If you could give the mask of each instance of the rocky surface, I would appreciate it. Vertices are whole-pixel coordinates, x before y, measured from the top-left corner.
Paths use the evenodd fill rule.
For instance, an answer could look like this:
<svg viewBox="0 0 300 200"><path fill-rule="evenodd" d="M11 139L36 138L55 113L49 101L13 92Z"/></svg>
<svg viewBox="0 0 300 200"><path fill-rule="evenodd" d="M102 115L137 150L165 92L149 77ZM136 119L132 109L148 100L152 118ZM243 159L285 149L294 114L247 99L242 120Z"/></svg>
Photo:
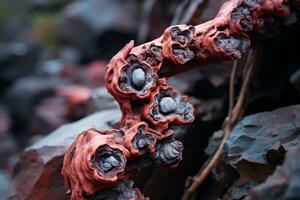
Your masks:
<svg viewBox="0 0 300 200"><path fill-rule="evenodd" d="M250 199L253 200L293 200L300 199L300 156L299 158L300 152L300 146L287 152L285 160L282 166L278 166L273 174L267 178L265 182L250 190Z"/></svg>
<svg viewBox="0 0 300 200"><path fill-rule="evenodd" d="M68 145L72 143L75 138L84 130L89 128L104 129L111 129L117 123L120 118L120 113L118 109L111 109L96 113L79 121L63 126L28 148L24 151L19 162L16 167L12 185L12 190L10 194L10 199L16 200L20 199L37 200L43 199L52 200L58 200L70 199L65 193L63 185L63 178L61 175L61 170L64 153Z"/></svg>
<svg viewBox="0 0 300 200"><path fill-rule="evenodd" d="M217 168L217 178L222 183L230 187L226 195L230 199L239 199L247 195L250 188L264 181L268 176L272 174L277 165L282 163L286 152L300 144L300 134L299 130L300 124L300 105L295 105L278 109L271 112L264 112L248 116L239 122L230 135L226 143L226 150L224 154L223 167L221 163Z"/></svg>

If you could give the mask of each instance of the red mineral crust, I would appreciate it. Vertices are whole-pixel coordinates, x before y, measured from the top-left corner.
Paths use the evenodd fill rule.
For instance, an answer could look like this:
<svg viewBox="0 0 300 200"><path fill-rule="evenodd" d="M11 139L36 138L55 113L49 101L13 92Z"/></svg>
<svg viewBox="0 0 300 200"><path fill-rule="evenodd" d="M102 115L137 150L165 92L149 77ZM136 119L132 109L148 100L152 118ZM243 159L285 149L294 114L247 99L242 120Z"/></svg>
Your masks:
<svg viewBox="0 0 300 200"><path fill-rule="evenodd" d="M113 57L106 67L105 82L108 91L112 94L119 104L122 112L121 130L87 130L80 135L69 148L65 156L62 173L65 178L65 185L73 200L81 200L88 196L92 196L100 191L108 189L126 177L127 178L136 170L148 164L140 164L140 166L129 164L139 159L143 162L175 166L182 158L183 143L173 139L172 125L184 125L194 121L194 107L190 104L187 96L183 96L173 87L168 85L166 76L172 71L185 71L184 64L194 62L202 63L214 60L239 59L249 48L251 35L255 32L264 33L275 19L286 16L294 9L299 9L299 0L228 0L221 8L216 17L212 20L196 26L178 25L167 28L162 36L150 42L134 47L133 41L127 44L118 54ZM159 73L165 60L172 64L166 71L165 77ZM145 199L138 191L135 196L129 199Z"/></svg>

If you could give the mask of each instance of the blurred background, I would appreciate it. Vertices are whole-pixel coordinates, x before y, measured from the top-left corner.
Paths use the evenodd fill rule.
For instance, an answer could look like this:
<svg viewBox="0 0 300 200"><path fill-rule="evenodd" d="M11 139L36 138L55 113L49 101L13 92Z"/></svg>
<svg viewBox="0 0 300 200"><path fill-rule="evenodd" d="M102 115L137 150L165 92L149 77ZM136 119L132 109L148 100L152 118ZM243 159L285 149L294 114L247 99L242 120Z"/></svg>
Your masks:
<svg viewBox="0 0 300 200"><path fill-rule="evenodd" d="M117 104L107 92L103 84L104 68L109 59L131 40L135 40L136 45L160 36L168 25L183 23L198 24L213 18L224 1L219 0L44 0L0 0L0 199L7 196L13 171L23 149L29 146L61 125L75 121L95 112L111 108L117 108ZM228 81L230 74L231 62L224 62L216 64L211 64L210 68L188 72L170 80L180 91L191 96L192 102L196 105L198 118L201 122L201 135L197 134L200 126L196 123L188 128L190 135L185 138L187 150L185 163L173 173L157 171L153 176L158 177L163 173L167 177L164 189L152 187L157 180L153 179L146 188L146 194L156 194L158 199L165 199L164 193L178 188L181 192L187 176L196 172L205 159L204 150L212 133L220 127L226 112ZM289 81L289 77L299 68L299 61L286 65L287 69L283 72L279 61L269 59L260 63L265 63L265 67L258 76L255 87L260 88L254 95L247 113L269 110L282 106L299 102L299 94ZM288 29L275 39L268 39L265 43L265 48L274 51L282 49L282 44L290 45L299 33L299 26ZM285 52L289 57L296 58L293 45ZM169 199L176 199L181 195L175 192L174 197ZM266 76L271 70L275 77ZM197 107L201 101L202 108ZM279 90L268 90L275 87ZM271 52L268 56L276 55ZM176 178L175 173L181 175ZM294 32L292 36L288 31Z"/></svg>

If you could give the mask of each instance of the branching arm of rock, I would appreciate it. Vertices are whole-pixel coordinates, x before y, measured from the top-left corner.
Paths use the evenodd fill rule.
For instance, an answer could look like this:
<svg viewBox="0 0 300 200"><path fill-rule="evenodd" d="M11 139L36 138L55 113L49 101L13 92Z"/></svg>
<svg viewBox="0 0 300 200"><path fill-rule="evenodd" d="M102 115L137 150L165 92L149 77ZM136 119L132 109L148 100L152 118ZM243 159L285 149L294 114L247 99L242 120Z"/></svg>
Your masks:
<svg viewBox="0 0 300 200"><path fill-rule="evenodd" d="M213 60L240 59L250 46L250 35L255 32L265 32L274 20L288 15L292 9L299 8L300 0L228 0L221 8L217 16L212 20L196 26L178 25L167 28L161 37L139 46L135 47L133 42L128 43L107 65L105 79L107 89L119 103L122 113L121 126L120 130L87 130L80 135L69 148L65 156L62 173L65 178L66 187L71 194L71 200L80 200L87 196L91 196L116 184L121 180L129 176L136 170L154 163L164 165L176 166L182 157L183 146L181 142L174 140L172 126L192 123L194 119L194 108L189 102L187 96L182 96L175 88L168 85L167 76L187 69L185 64L204 63ZM134 199L143 199L144 197L140 195Z"/></svg>

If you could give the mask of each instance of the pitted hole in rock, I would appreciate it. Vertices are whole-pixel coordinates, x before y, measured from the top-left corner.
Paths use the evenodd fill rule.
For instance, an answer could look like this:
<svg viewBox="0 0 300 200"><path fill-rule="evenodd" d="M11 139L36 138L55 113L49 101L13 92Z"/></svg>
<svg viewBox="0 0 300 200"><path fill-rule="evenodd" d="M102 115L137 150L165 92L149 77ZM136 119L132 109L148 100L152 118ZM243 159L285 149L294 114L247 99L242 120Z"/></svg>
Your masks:
<svg viewBox="0 0 300 200"><path fill-rule="evenodd" d="M150 52L153 57L159 61L162 61L162 47L152 44L150 47Z"/></svg>
<svg viewBox="0 0 300 200"><path fill-rule="evenodd" d="M195 55L193 51L192 51L188 48L181 48L178 44L174 44L172 47L172 52L175 57L179 60L179 62L184 64L185 63L193 59Z"/></svg>
<svg viewBox="0 0 300 200"><path fill-rule="evenodd" d="M186 30L182 31L179 29L180 28L176 26L171 29L170 33L172 40L172 41L177 42L183 45L187 45L186 44L191 42L193 38L193 34L192 30Z"/></svg>
<svg viewBox="0 0 300 200"><path fill-rule="evenodd" d="M133 57L135 56L131 56L127 59L128 65L124 66L121 71L121 75L119 79L119 86L121 90L125 93L129 93L131 92L136 93L136 94L141 96L145 95L150 88L153 87L154 83L154 75L149 66L139 60L140 59Z"/></svg>
<svg viewBox="0 0 300 200"><path fill-rule="evenodd" d="M155 99L152 103L152 105L149 111L151 118L156 121L160 121L179 120L181 124L182 123L189 123L193 121L194 120L193 107L189 102L185 101L181 95L175 90L171 87L170 87L166 89L161 89L159 93L155 95Z"/></svg>
<svg viewBox="0 0 300 200"><path fill-rule="evenodd" d="M144 62L145 60L147 64L148 63L151 67L154 67L158 66L163 59L162 51L162 47L161 47L153 44L152 43L148 49L146 49L144 57Z"/></svg>
<svg viewBox="0 0 300 200"><path fill-rule="evenodd" d="M158 65L158 61L152 56L153 55L147 54L144 59L150 66L157 66Z"/></svg>
<svg viewBox="0 0 300 200"><path fill-rule="evenodd" d="M94 167L102 174L107 177L111 177L115 176L118 172L120 172L124 170L126 164L126 160L124 156L120 150L111 148L110 146L106 145L99 147L96 152L93 156L91 161Z"/></svg>
<svg viewBox="0 0 300 200"><path fill-rule="evenodd" d="M251 12L248 7L242 4L234 10L231 15L231 22L234 26L235 25L238 23L239 23L239 27L244 31L252 31L254 27L253 22L253 18Z"/></svg>
<svg viewBox="0 0 300 200"><path fill-rule="evenodd" d="M242 55L242 54L246 52L249 46L249 42L247 38L246 37L242 35L238 35L228 36L223 33L220 33L215 39L214 41L217 48L222 50L227 54L231 55L232 57L236 59L240 59Z"/></svg>
<svg viewBox="0 0 300 200"><path fill-rule="evenodd" d="M95 195L91 196L83 196L88 200L143 200L145 199L141 193L140 193L139 189L135 188L134 189L134 185L133 181L128 181L130 180L123 179L114 186L113 187L98 191Z"/></svg>
<svg viewBox="0 0 300 200"><path fill-rule="evenodd" d="M228 25L221 25L223 26L218 26L216 27L218 31L222 31L222 32L229 28Z"/></svg>
<svg viewBox="0 0 300 200"><path fill-rule="evenodd" d="M240 26L242 29L243 30L248 31L252 31L254 29L254 25L252 23L252 19L248 19L244 18L240 20Z"/></svg>
<svg viewBox="0 0 300 200"><path fill-rule="evenodd" d="M151 135L147 133L144 126L142 126L138 128L138 132L134 138L133 137L132 143L134 148L139 150L143 152L140 153L144 153L145 152L141 150L145 150L153 144L154 140L154 139Z"/></svg>
<svg viewBox="0 0 300 200"><path fill-rule="evenodd" d="M182 158L183 145L180 141L174 140L166 140L168 141L163 141L163 142L157 145L157 147L156 151L154 155L154 158L157 163L161 163L169 165L170 164L175 163L181 160Z"/></svg>

